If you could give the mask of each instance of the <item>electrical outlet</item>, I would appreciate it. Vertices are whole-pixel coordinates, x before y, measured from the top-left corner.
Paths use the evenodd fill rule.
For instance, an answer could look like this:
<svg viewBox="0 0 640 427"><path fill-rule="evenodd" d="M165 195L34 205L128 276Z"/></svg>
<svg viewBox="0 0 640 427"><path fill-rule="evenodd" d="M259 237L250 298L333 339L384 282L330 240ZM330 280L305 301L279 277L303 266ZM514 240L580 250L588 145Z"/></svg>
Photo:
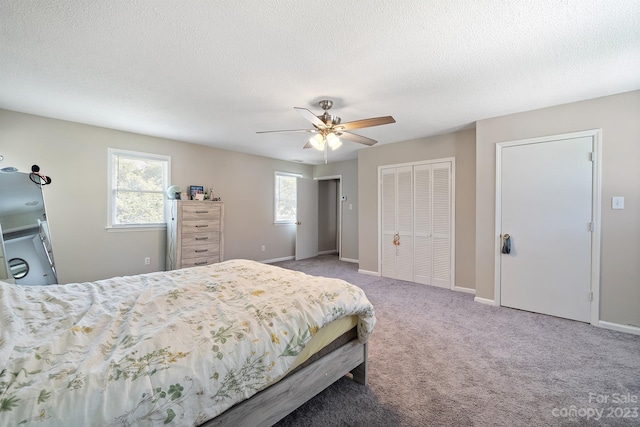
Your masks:
<svg viewBox="0 0 640 427"><path fill-rule="evenodd" d="M263 253L266 249L266 246L264 245L261 246L261 250Z"/></svg>
<svg viewBox="0 0 640 427"><path fill-rule="evenodd" d="M150 265L150 257L146 257L144 260L144 264L146 265Z"/></svg>

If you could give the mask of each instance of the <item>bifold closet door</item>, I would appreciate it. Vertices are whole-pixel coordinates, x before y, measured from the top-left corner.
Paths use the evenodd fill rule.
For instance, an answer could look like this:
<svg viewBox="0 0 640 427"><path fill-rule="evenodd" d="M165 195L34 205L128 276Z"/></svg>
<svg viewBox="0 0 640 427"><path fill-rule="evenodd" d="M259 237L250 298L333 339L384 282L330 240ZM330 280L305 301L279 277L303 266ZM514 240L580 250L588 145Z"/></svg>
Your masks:
<svg viewBox="0 0 640 427"><path fill-rule="evenodd" d="M432 220L432 274L431 285L447 288L451 288L451 260L452 256L451 251L452 244L451 240L452 228L452 211L451 213L452 204L451 195L452 197L451 163L434 164L432 167Z"/></svg>
<svg viewBox="0 0 640 427"><path fill-rule="evenodd" d="M395 169L383 169L381 172L381 229L381 276L395 278L395 257L396 247L393 242L396 231L396 173Z"/></svg>
<svg viewBox="0 0 640 427"><path fill-rule="evenodd" d="M452 162L440 162L393 168L381 169L382 197L381 215L382 219L381 272L382 276L442 287L451 288L452 181Z"/></svg>
<svg viewBox="0 0 640 427"><path fill-rule="evenodd" d="M429 165L422 165L414 167L414 186L415 190L414 203L414 212L415 216L414 227L414 236L415 244L414 248L415 264L415 274L414 281L418 283L431 285L432 267L432 210L431 206L432 202L432 180L431 175L433 166Z"/></svg>
<svg viewBox="0 0 640 427"><path fill-rule="evenodd" d="M413 196L412 173L412 167L387 168L381 171L382 189L382 231L381 235L382 241L381 249L382 249L381 275L387 277L403 280L413 281L413 212L412 200Z"/></svg>

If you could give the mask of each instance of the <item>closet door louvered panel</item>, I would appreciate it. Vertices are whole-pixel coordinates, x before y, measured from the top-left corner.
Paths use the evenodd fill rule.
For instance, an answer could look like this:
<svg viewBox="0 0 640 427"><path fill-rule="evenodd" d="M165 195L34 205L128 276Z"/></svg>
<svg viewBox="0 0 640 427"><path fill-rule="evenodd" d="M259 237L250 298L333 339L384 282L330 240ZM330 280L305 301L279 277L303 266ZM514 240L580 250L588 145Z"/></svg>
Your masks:
<svg viewBox="0 0 640 427"><path fill-rule="evenodd" d="M408 281L414 281L413 267L414 265L413 242L413 237L409 234L401 237L401 241L396 250L396 279Z"/></svg>
<svg viewBox="0 0 640 427"><path fill-rule="evenodd" d="M397 246L396 271L396 278L402 280L413 281L413 198L413 190L412 167L402 167L397 169L397 231L399 235L399 243Z"/></svg>
<svg viewBox="0 0 640 427"><path fill-rule="evenodd" d="M431 284L432 266L431 229L431 165L419 165L414 168L414 281L418 283L427 284Z"/></svg>
<svg viewBox="0 0 640 427"><path fill-rule="evenodd" d="M433 240L433 285L449 288L451 287L451 218L451 163L442 163L433 165L433 184L432 188L433 200L432 230Z"/></svg>
<svg viewBox="0 0 640 427"><path fill-rule="evenodd" d="M394 169L385 169L381 171L382 179L381 200L382 204L381 209L382 218L381 255L381 275L385 277L390 277L395 278L396 260L396 247L393 242L396 231L396 174Z"/></svg>

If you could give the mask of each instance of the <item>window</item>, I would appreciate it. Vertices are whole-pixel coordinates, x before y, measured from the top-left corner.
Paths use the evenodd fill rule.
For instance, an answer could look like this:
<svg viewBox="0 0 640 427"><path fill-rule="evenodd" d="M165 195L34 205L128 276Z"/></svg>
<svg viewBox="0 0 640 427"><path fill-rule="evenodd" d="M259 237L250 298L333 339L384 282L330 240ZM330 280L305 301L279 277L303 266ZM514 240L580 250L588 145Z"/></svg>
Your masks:
<svg viewBox="0 0 640 427"><path fill-rule="evenodd" d="M165 190L168 186L170 170L170 157L168 156L113 149L109 148L109 228L128 227L165 226Z"/></svg>
<svg viewBox="0 0 640 427"><path fill-rule="evenodd" d="M275 172L275 223L287 224L294 223L296 219L297 197L297 178L302 177L302 175L298 174L279 172Z"/></svg>

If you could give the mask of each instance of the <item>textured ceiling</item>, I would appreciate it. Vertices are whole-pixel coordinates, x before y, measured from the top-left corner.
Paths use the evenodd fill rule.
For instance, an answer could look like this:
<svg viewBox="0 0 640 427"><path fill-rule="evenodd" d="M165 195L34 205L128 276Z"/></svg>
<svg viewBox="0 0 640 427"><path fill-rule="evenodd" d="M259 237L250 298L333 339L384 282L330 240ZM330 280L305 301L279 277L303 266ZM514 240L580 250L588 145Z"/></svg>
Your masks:
<svg viewBox="0 0 640 427"><path fill-rule="evenodd" d="M478 0L370 0L366 1L222 0L215 1L141 0L1 0L0 5L0 108L206 145L287 160L298 159L310 164L323 163L321 152L303 149L305 134L255 134L262 130L310 128L310 124L291 107L304 107L321 114L316 102L327 97L335 101L331 112L346 121L392 114L398 123L354 131L385 144L414 139L472 126L476 120L532 109L640 89L640 0L532 0L522 1ZM329 162L355 158L361 145L346 141L341 148L329 154Z"/></svg>

